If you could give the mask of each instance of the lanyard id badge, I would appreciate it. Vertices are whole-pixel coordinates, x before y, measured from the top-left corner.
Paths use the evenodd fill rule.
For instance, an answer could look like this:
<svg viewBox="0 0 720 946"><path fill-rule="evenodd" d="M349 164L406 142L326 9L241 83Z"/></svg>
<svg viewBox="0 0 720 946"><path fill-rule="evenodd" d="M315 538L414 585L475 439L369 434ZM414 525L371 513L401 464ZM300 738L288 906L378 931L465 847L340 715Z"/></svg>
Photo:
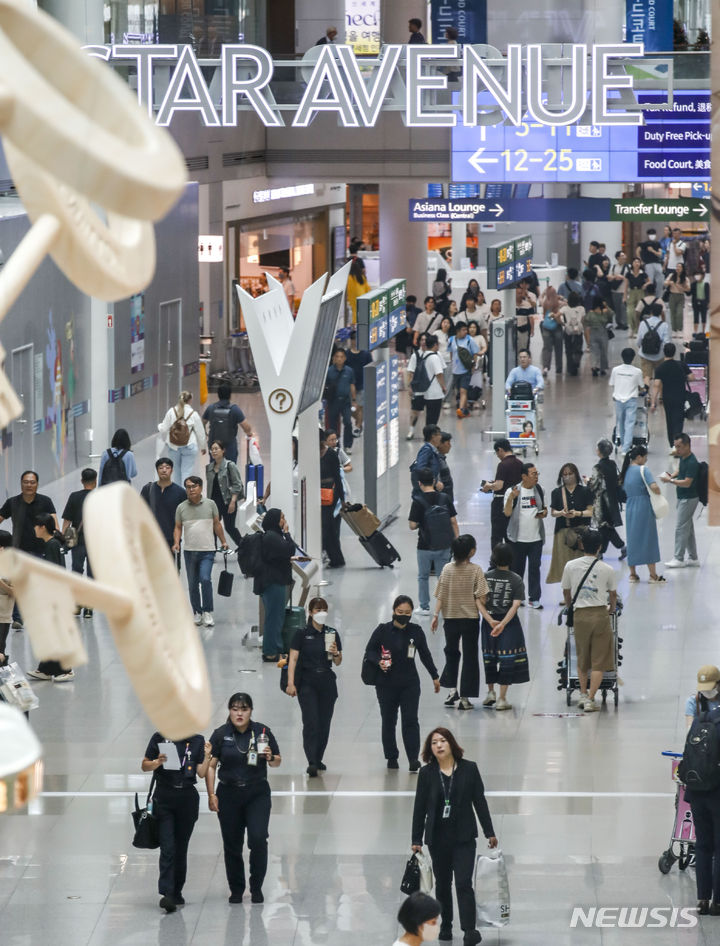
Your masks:
<svg viewBox="0 0 720 946"><path fill-rule="evenodd" d="M444 801L444 805L442 811L442 819L445 820L450 818L451 810L451 805L450 800L455 771L455 764L450 778L447 794L445 792L445 784L443 780L442 772L438 769L441 786L441 790Z"/></svg>
<svg viewBox="0 0 720 946"><path fill-rule="evenodd" d="M408 659L414 659L416 652L416 646L413 639L411 639L408 645L407 655Z"/></svg>
<svg viewBox="0 0 720 946"><path fill-rule="evenodd" d="M442 817L444 819L450 818L451 807L450 803L446 802L443 808Z"/></svg>

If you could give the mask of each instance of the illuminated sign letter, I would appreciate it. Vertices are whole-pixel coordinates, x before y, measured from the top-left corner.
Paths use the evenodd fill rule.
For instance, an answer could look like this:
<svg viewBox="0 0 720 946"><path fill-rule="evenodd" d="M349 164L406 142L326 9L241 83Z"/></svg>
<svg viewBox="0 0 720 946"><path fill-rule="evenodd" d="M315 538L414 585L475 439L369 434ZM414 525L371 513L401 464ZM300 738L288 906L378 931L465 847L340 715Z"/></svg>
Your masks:
<svg viewBox="0 0 720 946"><path fill-rule="evenodd" d="M423 63L427 60L443 59L457 61L458 52L456 47L444 45L417 45L407 45L406 51L407 61L406 73L407 77L406 123L408 127L456 126L456 115L454 111L446 112L435 111L423 112L422 97L424 90L447 90L448 75L426 75L422 73Z"/></svg>
<svg viewBox="0 0 720 946"><path fill-rule="evenodd" d="M344 127L358 127L358 119L353 109L352 100L344 83L343 75L335 55L338 50L331 44L323 45L297 112L292 124L297 127L307 127L313 119L315 112L326 111L337 111ZM329 94L324 88L326 81L329 88Z"/></svg>
<svg viewBox="0 0 720 946"><path fill-rule="evenodd" d="M268 85L273 75L273 63L270 54L262 48L251 45L222 45L223 102L223 126L233 126L237 125L237 96L245 95L265 126L270 127L284 126L284 121L271 104L261 90ZM244 60L250 60L256 67L255 74L244 79L238 77L238 63Z"/></svg>
<svg viewBox="0 0 720 946"><path fill-rule="evenodd" d="M341 64L361 118L362 124L366 127L373 127L388 92L402 49L400 45L383 46L383 56L373 84L366 84L360 71L357 60L351 48L347 46L336 47Z"/></svg>
<svg viewBox="0 0 720 946"><path fill-rule="evenodd" d="M467 126L478 126L478 79L481 79L484 86L493 96L513 125L520 126L522 111L522 50L520 45L509 45L507 49L507 58L505 66L507 73L507 88L503 86L473 45L465 45L464 52L463 122Z"/></svg>
<svg viewBox="0 0 720 946"><path fill-rule="evenodd" d="M128 59L135 60L137 68L137 92L139 104L147 109L148 116L153 119L153 91L152 60L157 59L177 59L177 46L173 45L116 45L112 47L112 59Z"/></svg>
<svg viewBox="0 0 720 946"><path fill-rule="evenodd" d="M622 91L633 88L633 81L631 76L624 74L624 67L617 63L614 68L622 73L612 75L608 74L608 60L615 57L643 57L645 48L641 42L636 44L596 45L593 49L593 76L592 107L593 125L639 125L643 123L642 112L622 112L607 108L611 100L615 104L630 104L621 100L629 93ZM606 92L621 89L620 96L608 101ZM633 96L633 104L637 104Z"/></svg>
<svg viewBox="0 0 720 946"><path fill-rule="evenodd" d="M542 58L542 45L529 45L527 49L528 69L528 112L534 120L544 125L560 126L573 124L579 120L586 110L588 89L586 64L587 46L583 44L572 45L571 88L570 103L564 112L548 110L543 103ZM567 87L565 87L564 99L567 99Z"/></svg>
<svg viewBox="0 0 720 946"><path fill-rule="evenodd" d="M183 48L176 67L173 73L158 113L157 125L168 126L175 111L201 111L205 126L218 126L220 122L198 63L191 46L186 45ZM191 97L185 98L181 94L187 82L192 93Z"/></svg>

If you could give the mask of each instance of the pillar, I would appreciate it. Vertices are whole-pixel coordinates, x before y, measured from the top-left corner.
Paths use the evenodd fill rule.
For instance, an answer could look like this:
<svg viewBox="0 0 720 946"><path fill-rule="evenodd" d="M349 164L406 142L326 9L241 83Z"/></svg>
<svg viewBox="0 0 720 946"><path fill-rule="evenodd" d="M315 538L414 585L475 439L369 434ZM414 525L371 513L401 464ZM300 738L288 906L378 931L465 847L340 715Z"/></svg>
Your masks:
<svg viewBox="0 0 720 946"><path fill-rule="evenodd" d="M71 32L84 44L104 44L104 0L38 0L38 6L55 19Z"/></svg>
<svg viewBox="0 0 720 946"><path fill-rule="evenodd" d="M379 232L380 254L380 278L383 283L392 278L406 278L408 293L416 295L422 308L422 300L428 293L427 252L427 225L423 222L408 222L409 200L425 194L426 186L425 182L406 183L393 182L379 184Z"/></svg>

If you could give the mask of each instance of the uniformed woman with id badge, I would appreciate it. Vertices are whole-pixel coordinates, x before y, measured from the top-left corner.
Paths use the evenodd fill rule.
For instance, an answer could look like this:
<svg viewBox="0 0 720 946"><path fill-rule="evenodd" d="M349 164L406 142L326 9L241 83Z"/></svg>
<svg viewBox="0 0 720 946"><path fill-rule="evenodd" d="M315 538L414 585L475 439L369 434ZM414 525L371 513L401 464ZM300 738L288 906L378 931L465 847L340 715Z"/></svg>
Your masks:
<svg viewBox="0 0 720 946"><path fill-rule="evenodd" d="M249 864L250 870L249 884L252 903L262 903L264 899L262 891L268 860L268 831L271 806L271 793L267 775L267 766L278 767L281 762L278 745L269 727L251 720L253 705L252 698L246 693L234 693L228 701L229 716L226 723L214 731L210 738L211 754L206 780L210 811L218 813L223 841L225 866L230 892L229 903L241 903L246 888L243 848L245 831L250 852ZM215 794L216 770L219 783Z"/></svg>
<svg viewBox="0 0 720 946"><path fill-rule="evenodd" d="M182 893L186 878L188 845L199 813L199 796L195 787L196 777L204 778L209 764L211 747L201 735L194 735L184 740L166 741L158 731L151 738L141 764L142 772L153 771L156 784L153 799L153 813L158 822L160 846L158 891L161 897L159 906L168 913L175 912L177 906L185 903Z"/></svg>
<svg viewBox="0 0 720 946"><path fill-rule="evenodd" d="M422 753L424 765L419 774L412 820L412 851L417 852L422 849L423 840L428 844L435 878L436 896L442 907L439 940L452 940L453 905L452 896L452 881L454 875L461 927L464 933L464 946L473 946L482 939L476 928L476 905L472 879L476 855L477 815L490 848L496 848L498 843L485 797L483 783L476 764L463 758L463 751L450 731L441 727L433 730L425 740Z"/></svg>

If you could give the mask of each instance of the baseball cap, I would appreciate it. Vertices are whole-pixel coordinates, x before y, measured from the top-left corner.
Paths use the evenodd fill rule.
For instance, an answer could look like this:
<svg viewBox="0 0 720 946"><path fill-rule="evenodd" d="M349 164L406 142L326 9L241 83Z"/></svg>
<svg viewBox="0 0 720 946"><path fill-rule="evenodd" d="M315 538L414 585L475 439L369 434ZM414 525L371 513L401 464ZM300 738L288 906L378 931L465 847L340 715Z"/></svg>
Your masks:
<svg viewBox="0 0 720 946"><path fill-rule="evenodd" d="M697 677L697 689L699 693L714 690L720 681L720 669L712 665L705 665L698 670Z"/></svg>

